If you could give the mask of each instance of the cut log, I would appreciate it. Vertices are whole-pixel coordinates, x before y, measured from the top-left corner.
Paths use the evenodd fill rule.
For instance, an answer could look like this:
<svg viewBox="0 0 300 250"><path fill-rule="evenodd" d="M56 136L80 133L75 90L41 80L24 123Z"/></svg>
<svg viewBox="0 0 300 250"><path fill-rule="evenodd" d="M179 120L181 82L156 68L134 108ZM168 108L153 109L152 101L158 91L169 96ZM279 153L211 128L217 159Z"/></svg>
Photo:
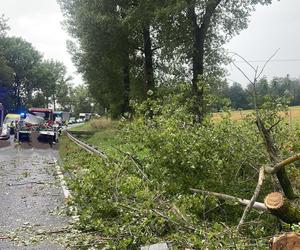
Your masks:
<svg viewBox="0 0 300 250"><path fill-rule="evenodd" d="M270 240L270 249L273 250L300 250L300 234L298 234L293 232L289 232L275 237Z"/></svg>
<svg viewBox="0 0 300 250"><path fill-rule="evenodd" d="M270 212L272 214L279 218L283 221L290 224L295 223L299 223L300 221L300 209L296 208L286 199L284 197L281 193L277 192L275 192L268 194L265 198L264 203L267 208Z"/></svg>

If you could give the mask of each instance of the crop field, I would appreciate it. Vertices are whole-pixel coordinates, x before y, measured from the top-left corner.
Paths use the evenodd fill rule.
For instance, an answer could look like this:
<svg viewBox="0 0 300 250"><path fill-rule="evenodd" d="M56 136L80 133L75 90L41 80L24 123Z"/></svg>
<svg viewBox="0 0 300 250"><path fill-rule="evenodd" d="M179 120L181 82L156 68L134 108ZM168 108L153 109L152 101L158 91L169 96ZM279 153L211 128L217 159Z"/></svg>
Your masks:
<svg viewBox="0 0 300 250"><path fill-rule="evenodd" d="M288 112L282 114L287 120L290 123L296 123L300 121L300 106L292 106L294 107L289 107L289 108ZM253 112L253 110L238 110L234 111L231 111L230 114L230 118L233 120L240 120L245 118L245 117ZM224 114L222 113L214 113L213 115L213 119L217 120L221 119Z"/></svg>

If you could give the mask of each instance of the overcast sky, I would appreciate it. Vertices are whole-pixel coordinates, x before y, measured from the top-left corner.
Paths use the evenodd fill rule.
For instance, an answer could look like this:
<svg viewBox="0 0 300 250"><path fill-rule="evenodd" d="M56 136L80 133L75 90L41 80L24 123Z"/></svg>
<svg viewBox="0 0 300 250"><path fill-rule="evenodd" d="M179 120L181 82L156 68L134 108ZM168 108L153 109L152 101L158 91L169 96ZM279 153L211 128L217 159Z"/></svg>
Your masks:
<svg viewBox="0 0 300 250"><path fill-rule="evenodd" d="M226 47L229 51L236 52L250 61L263 61L273 54L276 49L281 48L273 60L267 67L264 73L269 79L275 76L284 76L288 74L292 77L300 77L300 0L274 0L272 6L258 6L256 12L253 13L248 29L241 32L241 34L233 39ZM66 49L66 42L68 35L63 30L61 24L63 18L56 0L0 0L0 14L3 13L9 19L8 23L11 28L10 35L20 36L32 43L35 48L44 54L44 57L48 59L52 58L63 62L68 67L68 73L74 77L74 82L80 82L80 77L74 73L76 70ZM237 81L246 86L247 82L243 77L233 66L228 66L228 78L232 81ZM252 72L246 68L244 63L237 62L240 67L244 68L250 77ZM261 62L253 62L254 65L262 66Z"/></svg>
<svg viewBox="0 0 300 250"><path fill-rule="evenodd" d="M226 48L241 55L249 61L263 61L270 57L277 49L280 49L274 58L273 61L268 64L264 73L269 79L275 76L285 76L288 74L292 77L300 77L300 0L280 0L282 1L273 0L273 4L269 6L258 6L256 11L253 14L248 29L241 32L239 36L233 38ZM247 82L240 72L239 73L233 65L227 67L230 74L228 78L234 81L237 81L246 84ZM246 68L244 63L239 63L237 64L247 71L247 75L251 75L253 78L254 73ZM263 63L253 62L252 65L262 67Z"/></svg>
<svg viewBox="0 0 300 250"><path fill-rule="evenodd" d="M45 59L54 59L62 62L67 66L68 74L73 76L74 78L73 82L77 83L81 81L80 75L76 74L76 69L73 65L71 58L66 49L66 41L69 37L63 29L61 23L63 19L59 6L55 0L0 0L0 14L4 14L9 19L8 23L11 28L9 32L10 35L19 36L23 37L27 41L33 44L34 47L43 54Z"/></svg>

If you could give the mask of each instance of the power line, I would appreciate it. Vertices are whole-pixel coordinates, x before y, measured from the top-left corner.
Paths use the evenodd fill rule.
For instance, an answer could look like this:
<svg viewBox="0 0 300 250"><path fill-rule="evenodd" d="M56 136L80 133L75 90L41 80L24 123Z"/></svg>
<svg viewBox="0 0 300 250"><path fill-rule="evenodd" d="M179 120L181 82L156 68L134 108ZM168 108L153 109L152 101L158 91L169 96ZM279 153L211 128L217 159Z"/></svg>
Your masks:
<svg viewBox="0 0 300 250"><path fill-rule="evenodd" d="M270 62L300 62L300 59L276 59L274 60L270 60ZM253 63L257 63L261 62L262 63L266 62L266 60L253 60L251 61L252 60L246 62ZM238 63L247 63L244 61L235 61Z"/></svg>

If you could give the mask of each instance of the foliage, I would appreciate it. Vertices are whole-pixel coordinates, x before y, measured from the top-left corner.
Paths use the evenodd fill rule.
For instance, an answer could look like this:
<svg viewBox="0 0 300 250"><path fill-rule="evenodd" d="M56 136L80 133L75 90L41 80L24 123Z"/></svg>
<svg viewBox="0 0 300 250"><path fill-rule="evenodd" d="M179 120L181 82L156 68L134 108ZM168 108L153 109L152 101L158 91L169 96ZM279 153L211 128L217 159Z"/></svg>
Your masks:
<svg viewBox="0 0 300 250"><path fill-rule="evenodd" d="M80 84L82 85L78 85L71 90L70 96L70 100L72 107L72 111L74 114L75 115L79 115L79 113L91 113L93 110L93 105L92 107L93 100L91 97L89 92L87 86Z"/></svg>
<svg viewBox="0 0 300 250"><path fill-rule="evenodd" d="M8 29L9 31L9 26L7 24L7 20L4 15L1 15L0 18L0 36L1 38L6 36L7 34Z"/></svg>
<svg viewBox="0 0 300 250"><path fill-rule="evenodd" d="M64 109L70 109L70 87L68 82L70 78L66 76L66 68L62 63L52 60L44 60L39 52L30 43L19 37L11 37L6 34L9 29L5 19L2 15L0 18L0 82L1 86L0 93L0 100L9 112L15 112L23 110L27 107L37 106L42 107L48 107L51 103L55 110L57 103Z"/></svg>
<svg viewBox="0 0 300 250"><path fill-rule="evenodd" d="M129 99L145 100L148 89L156 92L157 88L167 82L175 85L182 81L188 82L192 79L193 87L190 98L194 98L194 110L203 113L207 110L203 101L205 93L198 86L198 79L216 78L225 75L220 65L227 61L222 46L231 38L247 27L249 16L258 4L268 5L272 0L238 1L224 1L220 0L212 1L195 0L191 1L181 0L164 1L134 0L122 0L112 1L106 0L87 2L76 0L58 0L65 18L65 25L75 41L69 43L69 49L79 70L83 74L92 96L105 108L110 109L112 117L117 117L131 111L129 105ZM222 84L223 82L219 80L214 82Z"/></svg>
<svg viewBox="0 0 300 250"><path fill-rule="evenodd" d="M274 77L273 79L269 80L265 78L260 79L256 85L257 98L258 96L257 103L259 107L264 103L271 99L276 99L283 96L290 98L288 104L292 106L299 105L300 103L300 80L296 78L292 79L288 76L284 77ZM244 89L239 83L234 83L230 86L225 86L221 94L222 97L228 98L231 102L231 107L235 109L253 109L253 100L251 95L253 86L249 85Z"/></svg>
<svg viewBox="0 0 300 250"><path fill-rule="evenodd" d="M13 37L4 37L0 39L1 54L0 57L0 63L1 67L0 74L1 87L4 88L1 92L3 91L5 96L1 101L4 102L6 108L12 112L17 111L22 107L30 107L36 105L42 107L48 107L51 103L55 109L55 104L58 103L65 107L71 102L68 100L69 92L69 88L65 79L66 71L65 66L61 63L53 60L43 61L40 53L34 49L32 45L21 38Z"/></svg>
<svg viewBox="0 0 300 250"><path fill-rule="evenodd" d="M181 195L167 195L163 188L158 189L155 178L150 181L143 179L130 159L123 158L122 162L108 161L103 161L77 149L70 149L66 141L67 153L64 158L66 171L72 175L68 182L72 190L74 197L72 201L77 207L80 220L78 226L82 231L97 231L107 242L107 246L112 249L137 249L142 245L164 241L171 241L174 249L181 249L185 247L200 249L208 248L212 249L233 247L235 245L240 249L246 249L250 246L259 249L266 248L266 242L247 239L236 235L233 228L221 222L208 221L211 208L216 206L213 210L216 214L224 209L228 212L234 208L238 210L233 204L223 205L213 198L189 194ZM266 233L257 231L257 236L262 236ZM204 220L200 217L206 216Z"/></svg>
<svg viewBox="0 0 300 250"><path fill-rule="evenodd" d="M240 205L205 195L191 194L190 187L229 194L249 199L256 185L259 167L269 162L268 156L251 114L243 120L238 122L229 120L230 114L224 113L222 120L215 122L208 117L200 124L193 124L193 116L189 111L189 105L184 105L185 96L183 91L178 91L176 95L172 93L156 100L149 99L141 105L135 105L135 117L131 123L126 122L119 128L120 140L116 141L110 140L111 147L122 149L123 153L119 154L109 151L109 160L100 159L71 148L65 140L63 147L68 150L64 158L65 168L70 177L69 182L74 195L73 203L77 205L80 218L79 227L83 230L95 230L103 236L109 238L107 242L110 248L121 249L136 249L142 245L164 241L171 241L175 249L189 248L194 249L227 249L233 247L240 249L267 249L268 237L278 232L280 228L273 216L253 211L248 216L249 221L243 229L242 234L236 234L235 228L242 213ZM293 154L299 147L294 130L282 122L278 127L274 127L272 131L283 157ZM268 125L278 120L278 111L284 111L285 105L265 103L259 111ZM100 145L97 134L108 129L87 129L95 132L84 138L95 145ZM272 179L268 177L259 198L260 202L265 195L273 189ZM295 182L299 172L291 166L289 174ZM113 138L114 129L110 137Z"/></svg>

